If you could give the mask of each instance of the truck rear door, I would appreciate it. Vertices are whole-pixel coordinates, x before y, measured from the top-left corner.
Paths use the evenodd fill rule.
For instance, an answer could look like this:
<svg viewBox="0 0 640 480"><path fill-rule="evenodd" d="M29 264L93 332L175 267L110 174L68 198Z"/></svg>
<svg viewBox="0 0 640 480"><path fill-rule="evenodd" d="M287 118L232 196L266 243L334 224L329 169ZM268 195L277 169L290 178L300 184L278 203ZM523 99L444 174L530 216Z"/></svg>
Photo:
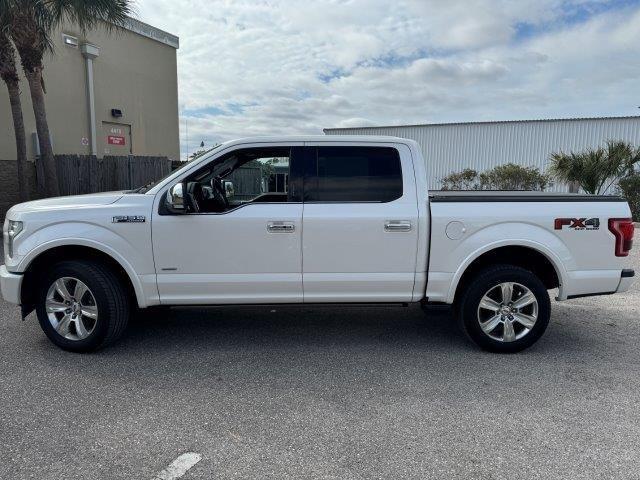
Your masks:
<svg viewBox="0 0 640 480"><path fill-rule="evenodd" d="M303 227L303 293L305 302L409 302L412 298L415 278L418 235L418 213L414 172L409 148L401 144L375 144L361 145L345 142L320 142L305 144L305 161Z"/></svg>

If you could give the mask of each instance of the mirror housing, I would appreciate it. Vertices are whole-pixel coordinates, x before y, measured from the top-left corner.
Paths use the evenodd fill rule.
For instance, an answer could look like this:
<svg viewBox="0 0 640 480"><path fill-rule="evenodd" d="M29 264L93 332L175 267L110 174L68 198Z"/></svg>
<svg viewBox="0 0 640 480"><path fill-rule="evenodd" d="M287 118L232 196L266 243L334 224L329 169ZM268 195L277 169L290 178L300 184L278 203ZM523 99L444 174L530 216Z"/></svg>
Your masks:
<svg viewBox="0 0 640 480"><path fill-rule="evenodd" d="M170 212L176 214L182 214L186 213L184 191L184 183L178 183L170 187L167 191L165 197L164 204L166 209Z"/></svg>
<svg viewBox="0 0 640 480"><path fill-rule="evenodd" d="M223 186L226 198L230 198L234 196L235 194L234 186L233 182L229 181L223 181Z"/></svg>

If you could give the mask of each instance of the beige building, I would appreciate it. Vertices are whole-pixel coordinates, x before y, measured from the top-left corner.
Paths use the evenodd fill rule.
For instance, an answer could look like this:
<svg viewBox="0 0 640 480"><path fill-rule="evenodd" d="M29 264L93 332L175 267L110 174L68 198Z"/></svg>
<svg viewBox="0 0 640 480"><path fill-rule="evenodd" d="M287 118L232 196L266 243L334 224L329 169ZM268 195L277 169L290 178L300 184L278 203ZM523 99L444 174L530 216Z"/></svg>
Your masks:
<svg viewBox="0 0 640 480"><path fill-rule="evenodd" d="M179 130L176 52L179 45L177 37L131 18L125 28L117 28L111 32L96 30L83 35L77 28L65 26L54 35L55 55L46 57L44 75L46 91L45 101L54 153L59 154L134 155L164 156L179 160ZM14 134L7 90L2 83L0 92L0 160L14 161L16 157ZM28 160L34 160L38 152L35 124L27 82L23 81L21 94L27 141ZM0 162L0 170L14 169L6 162Z"/></svg>

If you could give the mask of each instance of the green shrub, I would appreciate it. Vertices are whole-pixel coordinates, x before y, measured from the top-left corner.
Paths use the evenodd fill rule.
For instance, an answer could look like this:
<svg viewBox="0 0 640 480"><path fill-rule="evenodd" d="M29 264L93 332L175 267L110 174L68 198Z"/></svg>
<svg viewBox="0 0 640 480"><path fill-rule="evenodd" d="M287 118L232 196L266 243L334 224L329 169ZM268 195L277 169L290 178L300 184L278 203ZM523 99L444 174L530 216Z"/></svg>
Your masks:
<svg viewBox="0 0 640 480"><path fill-rule="evenodd" d="M455 172L450 174L442 179L442 190L471 190L478 189L478 172L472 169L465 169L460 172Z"/></svg>
<svg viewBox="0 0 640 480"><path fill-rule="evenodd" d="M498 166L492 169L479 174L474 169L466 169L460 172L455 172L442 179L442 190L543 190L551 184L549 176L540 172L537 167L526 167L511 163Z"/></svg>
<svg viewBox="0 0 640 480"><path fill-rule="evenodd" d="M539 169L535 167L526 167L511 163L498 166L490 170L480 174L480 185L482 190L544 190L550 183L549 177L545 174L540 173Z"/></svg>
<svg viewBox="0 0 640 480"><path fill-rule="evenodd" d="M630 206L634 220L636 221L640 221L640 173L634 173L620 180L619 185L619 189L628 202Z"/></svg>

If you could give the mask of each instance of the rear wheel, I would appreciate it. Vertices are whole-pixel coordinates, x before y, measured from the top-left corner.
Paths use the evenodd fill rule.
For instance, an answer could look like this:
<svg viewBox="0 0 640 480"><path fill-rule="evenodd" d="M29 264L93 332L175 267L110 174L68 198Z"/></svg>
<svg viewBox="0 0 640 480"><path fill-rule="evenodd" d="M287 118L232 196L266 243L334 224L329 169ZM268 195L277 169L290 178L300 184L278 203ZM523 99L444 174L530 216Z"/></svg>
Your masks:
<svg viewBox="0 0 640 480"><path fill-rule="evenodd" d="M37 287L36 300L36 310L39 322L47 337L55 344L63 349L78 352L87 352L99 349L115 341L123 333L129 318L129 300L123 287L115 274L109 269L98 262L88 261L63 261L53 266L50 271L43 276Z"/></svg>
<svg viewBox="0 0 640 480"><path fill-rule="evenodd" d="M533 344L542 336L548 325L550 316L550 301L548 293L540 279L528 270L510 265L500 265L485 269L477 274L469 283L459 302L458 309L459 319L465 332L477 345L488 351L509 353L524 350Z"/></svg>

